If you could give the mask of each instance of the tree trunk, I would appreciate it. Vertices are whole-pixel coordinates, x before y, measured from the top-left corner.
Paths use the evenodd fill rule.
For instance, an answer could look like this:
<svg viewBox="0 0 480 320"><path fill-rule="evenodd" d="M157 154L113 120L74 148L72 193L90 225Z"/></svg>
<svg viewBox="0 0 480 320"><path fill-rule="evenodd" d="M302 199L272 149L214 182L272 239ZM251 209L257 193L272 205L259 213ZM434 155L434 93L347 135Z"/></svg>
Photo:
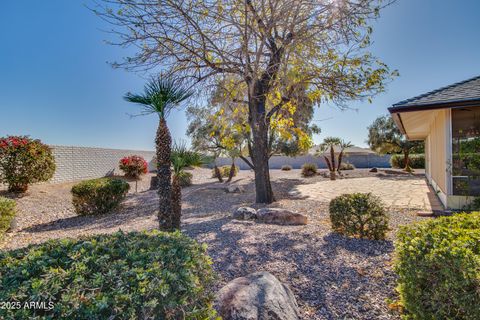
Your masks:
<svg viewBox="0 0 480 320"><path fill-rule="evenodd" d="M180 230L181 224L181 203L182 199L181 190L181 186L178 177L174 174L172 181L172 228Z"/></svg>
<svg viewBox="0 0 480 320"><path fill-rule="evenodd" d="M172 197L171 174L171 147L172 141L170 133L164 118L160 119L160 120L156 138L156 148L157 168L159 205L158 216L160 230L167 231L172 231Z"/></svg>
<svg viewBox="0 0 480 320"><path fill-rule="evenodd" d="M269 166L268 130L269 123L267 124L265 105L265 91L261 83L256 83L253 94L250 95L249 100L249 120L252 131L253 143L251 156L254 168L255 178L256 202L268 204L275 201L270 181Z"/></svg>
<svg viewBox="0 0 480 320"><path fill-rule="evenodd" d="M218 182L223 182L223 179L222 174L219 169L217 165L215 163L214 166L214 171L216 178L220 181Z"/></svg>
<svg viewBox="0 0 480 320"><path fill-rule="evenodd" d="M413 172L413 170L409 165L409 152L408 150L404 150L404 171L409 172Z"/></svg>
<svg viewBox="0 0 480 320"><path fill-rule="evenodd" d="M333 145L331 145L330 148L330 155L331 159L332 167L331 171L335 171L336 170L335 157L335 153Z"/></svg>
<svg viewBox="0 0 480 320"><path fill-rule="evenodd" d="M233 159L229 174L229 176L226 182L230 182L233 178L235 174L236 167L235 166L234 159Z"/></svg>
<svg viewBox="0 0 480 320"><path fill-rule="evenodd" d="M338 159L337 172L341 173L340 172L341 166L343 158L343 149L339 154Z"/></svg>

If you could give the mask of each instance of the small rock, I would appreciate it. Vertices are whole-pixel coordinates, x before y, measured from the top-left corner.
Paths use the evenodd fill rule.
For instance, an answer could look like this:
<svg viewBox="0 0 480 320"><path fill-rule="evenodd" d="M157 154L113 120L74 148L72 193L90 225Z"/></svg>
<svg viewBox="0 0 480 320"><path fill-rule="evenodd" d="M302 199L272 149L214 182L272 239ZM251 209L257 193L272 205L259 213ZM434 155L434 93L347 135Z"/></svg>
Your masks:
<svg viewBox="0 0 480 320"><path fill-rule="evenodd" d="M368 171L374 173L378 172L378 169L374 167L375 168L373 168Z"/></svg>
<svg viewBox="0 0 480 320"><path fill-rule="evenodd" d="M226 192L229 193L243 193L244 191L244 189L242 187L238 186L228 186L230 187L226 188Z"/></svg>
<svg viewBox="0 0 480 320"><path fill-rule="evenodd" d="M233 212L232 217L233 219L242 220L247 220L256 219L257 217L257 212L254 208L248 207L240 207Z"/></svg>
<svg viewBox="0 0 480 320"><path fill-rule="evenodd" d="M279 208L262 208L257 211L257 219L262 222L267 223L285 225L306 225L308 222L308 218L300 213L295 213L288 210L283 209Z"/></svg>
<svg viewBox="0 0 480 320"><path fill-rule="evenodd" d="M262 320L295 320L300 319L300 312L295 297L290 289L271 274L267 272L257 272L244 277L236 278L223 287L217 294L216 302L216 306L220 316L225 320L251 320L255 319Z"/></svg>

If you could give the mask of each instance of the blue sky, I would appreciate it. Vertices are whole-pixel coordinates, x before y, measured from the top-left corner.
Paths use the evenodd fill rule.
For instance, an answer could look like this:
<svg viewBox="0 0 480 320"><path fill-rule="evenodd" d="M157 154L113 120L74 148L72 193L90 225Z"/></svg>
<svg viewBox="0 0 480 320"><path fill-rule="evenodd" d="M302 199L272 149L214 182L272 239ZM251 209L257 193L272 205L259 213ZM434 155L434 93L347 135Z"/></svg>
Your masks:
<svg viewBox="0 0 480 320"><path fill-rule="evenodd" d="M11 134L27 134L51 144L90 146L153 150L153 140L158 120L156 116L130 118L128 114L135 113L137 107L122 100L122 95L129 91L135 92L142 89L146 75L133 73L111 68L106 62L128 55L127 51L105 44L108 35L100 30L109 28L85 7L85 1L65 0L4 0L0 12L0 136ZM366 127L379 115L386 113L386 108L396 102L454 82L463 80L480 74L480 18L480 0L401 0L385 10L379 20L374 23L373 45L370 50L393 69L398 69L401 75L388 86L388 91L374 99L372 104L365 102L352 102L348 105L355 110L341 111L331 106L322 106L316 111L315 120L322 129L322 135L314 137L317 143L327 136L338 136L364 147L367 134ZM183 112L172 113L168 121L174 138L185 138L186 120Z"/></svg>

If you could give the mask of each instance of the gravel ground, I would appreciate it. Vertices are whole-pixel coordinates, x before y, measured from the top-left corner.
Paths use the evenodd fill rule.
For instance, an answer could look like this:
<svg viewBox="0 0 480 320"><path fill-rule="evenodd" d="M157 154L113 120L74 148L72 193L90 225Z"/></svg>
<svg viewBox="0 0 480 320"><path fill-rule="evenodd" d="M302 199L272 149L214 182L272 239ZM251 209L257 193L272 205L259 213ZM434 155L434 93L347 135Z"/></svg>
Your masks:
<svg viewBox="0 0 480 320"><path fill-rule="evenodd" d="M321 175L306 179L301 177L298 169L287 172L272 169L272 183L277 202L270 207L281 207L307 215L310 223L305 226L279 226L232 220L229 215L235 208L245 205L254 206L254 188L251 171L241 171L231 184L243 186L245 193L228 194L223 190L225 186L210 178L210 171L205 169L194 169L194 186L183 189L183 232L209 245L208 251L214 262L214 267L220 276L218 287L237 277L258 271L269 271L293 289L305 319L399 319L399 315L389 312L386 300L394 297L395 277L391 265L394 237L398 226L423 219L415 215L414 211L398 208L389 208L391 230L386 241L374 241L346 238L331 232L328 216L328 204L295 196L289 191L297 185L313 183L326 178ZM17 199L19 211L16 228L8 234L0 248L8 250L51 239L117 231L119 229L126 231L151 229L157 227L155 212L157 204L155 191L147 191L151 176L146 176L138 185L138 193L131 191L119 212L97 217L79 217L75 215L70 198L71 183L33 186L27 195ZM401 174L398 172L388 172L370 173L366 170L358 169L347 173L342 177L346 179L376 175Z"/></svg>

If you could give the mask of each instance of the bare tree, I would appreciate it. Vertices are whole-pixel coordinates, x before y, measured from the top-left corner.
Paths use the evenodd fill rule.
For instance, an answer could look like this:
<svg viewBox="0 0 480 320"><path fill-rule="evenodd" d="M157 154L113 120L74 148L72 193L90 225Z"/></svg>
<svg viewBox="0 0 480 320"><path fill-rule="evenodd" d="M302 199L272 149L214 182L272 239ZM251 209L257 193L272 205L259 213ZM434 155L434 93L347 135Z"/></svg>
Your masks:
<svg viewBox="0 0 480 320"><path fill-rule="evenodd" d="M371 29L366 22L377 17L380 9L394 0L204 0L98 0L97 7L93 9L99 16L114 25L113 32L119 36L118 46L135 46L137 50L135 55L115 64L130 69L150 69L158 67L167 73L177 73L189 78L195 83L201 83L201 93L220 77L234 75L243 81L247 88L248 119L251 129L252 143L250 154L255 171L256 201L260 203L271 203L274 199L270 181L268 161L269 157L268 133L272 116L279 112L290 99L288 85L293 82L307 85L315 102L331 101L343 107L346 100L366 98L384 90L384 84L392 75L387 66L364 50L370 43ZM277 103L268 109L265 101L274 88L281 89L282 94Z"/></svg>

